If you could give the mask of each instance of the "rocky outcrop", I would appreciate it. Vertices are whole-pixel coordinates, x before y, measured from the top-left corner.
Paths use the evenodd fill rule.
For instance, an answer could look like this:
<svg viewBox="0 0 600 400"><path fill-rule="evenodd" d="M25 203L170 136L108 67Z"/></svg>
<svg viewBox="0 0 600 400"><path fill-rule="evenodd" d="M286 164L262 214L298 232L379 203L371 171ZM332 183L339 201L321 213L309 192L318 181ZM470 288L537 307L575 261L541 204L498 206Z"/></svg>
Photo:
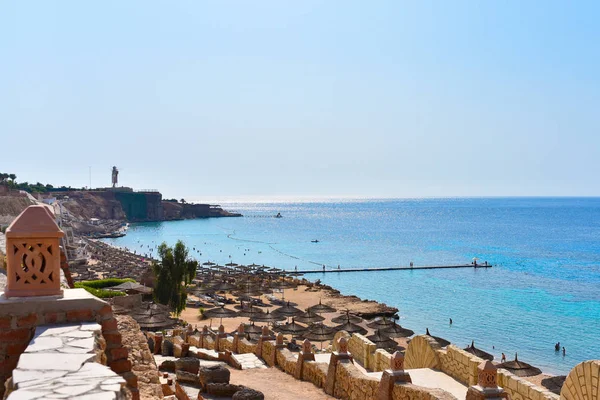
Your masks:
<svg viewBox="0 0 600 400"><path fill-rule="evenodd" d="M182 203L171 201L163 201L162 205L164 213L164 220L170 220L193 219L199 218L222 217L236 217L241 216L241 214L228 212L222 209L221 207L207 204L194 204Z"/></svg>

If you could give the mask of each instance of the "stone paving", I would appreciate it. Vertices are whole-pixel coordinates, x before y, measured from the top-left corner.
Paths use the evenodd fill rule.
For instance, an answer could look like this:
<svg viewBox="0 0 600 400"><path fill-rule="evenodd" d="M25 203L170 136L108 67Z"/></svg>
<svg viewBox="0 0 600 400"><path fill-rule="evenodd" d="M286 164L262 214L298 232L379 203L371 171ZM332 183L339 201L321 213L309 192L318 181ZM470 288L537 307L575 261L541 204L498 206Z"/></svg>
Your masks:
<svg viewBox="0 0 600 400"><path fill-rule="evenodd" d="M89 399L100 400L125 399L124 389L125 380L104 365L97 363L102 359L103 351L98 340L101 336L101 326L96 323L75 323L66 325L39 326L36 330L36 334L25 351L21 356L12 377L12 392L7 399L12 400L47 399Z"/></svg>
<svg viewBox="0 0 600 400"><path fill-rule="evenodd" d="M265 365L264 361L259 358L253 353L248 353L244 354L232 354L233 358L241 365L241 370L253 369L257 368L260 369L264 369L269 368Z"/></svg>

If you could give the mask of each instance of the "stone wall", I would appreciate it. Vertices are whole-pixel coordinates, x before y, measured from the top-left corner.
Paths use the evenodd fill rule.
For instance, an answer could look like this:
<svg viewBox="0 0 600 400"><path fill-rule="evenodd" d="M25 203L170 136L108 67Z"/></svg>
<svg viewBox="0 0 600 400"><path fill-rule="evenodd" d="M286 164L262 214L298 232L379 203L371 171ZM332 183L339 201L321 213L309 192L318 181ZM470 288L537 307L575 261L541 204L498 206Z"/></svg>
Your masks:
<svg viewBox="0 0 600 400"><path fill-rule="evenodd" d="M35 336L20 358L9 384L5 385L9 391L8 399L45 398L97 398L124 399L128 396L125 387L126 381L105 365L106 359L105 353L106 343L102 335L102 329L99 323L73 323L39 326L35 330Z"/></svg>
<svg viewBox="0 0 600 400"><path fill-rule="evenodd" d="M498 373L497 377L498 381L498 386L502 387L509 395L511 400L558 400L559 396L542 387L537 386L532 383L509 372L503 369L498 369Z"/></svg>
<svg viewBox="0 0 600 400"><path fill-rule="evenodd" d="M353 334L348 342L348 350L353 356L355 361L357 361L366 368L370 368L370 363L373 359L372 353L374 353L376 349L376 345L372 342L362 335L358 334Z"/></svg>
<svg viewBox="0 0 600 400"><path fill-rule="evenodd" d="M256 351L257 345L248 341L246 338L239 340L238 347L238 353L242 354L247 353L255 353Z"/></svg>
<svg viewBox="0 0 600 400"><path fill-rule="evenodd" d="M223 352L224 351L228 351L232 352L234 351L233 344L233 337L229 336L228 337L222 338L219 339L219 351Z"/></svg>
<svg viewBox="0 0 600 400"><path fill-rule="evenodd" d="M264 341L262 344L262 354L261 356L268 366L271 367L275 366L276 358L276 351L275 342L273 341Z"/></svg>
<svg viewBox="0 0 600 400"><path fill-rule="evenodd" d="M303 380L313 383L316 387L320 388L324 387L328 371L328 364L314 361L306 361L303 367Z"/></svg>
<svg viewBox="0 0 600 400"><path fill-rule="evenodd" d="M392 355L384 349L377 349L373 355L373 360L371 364L372 371L382 371L390 368L391 359Z"/></svg>
<svg viewBox="0 0 600 400"><path fill-rule="evenodd" d="M113 371L119 374L125 374L131 370L131 362L127 360L127 351L122 344L121 334L117 328L117 322L113 315L111 306L82 289L65 289L62 297L29 297L26 302L19 298L13 298L7 299L0 295L0 398L4 391L4 383L17 365L21 355L27 347L37 326L53 324L85 322L98 322L102 328L102 335L106 342L106 348L105 353L108 364ZM137 387L133 384L128 384L135 398Z"/></svg>
<svg viewBox="0 0 600 400"><path fill-rule="evenodd" d="M336 374L334 392L334 397L343 399L354 400L376 400L379 384L379 379L367 376L360 371L353 363L347 360L341 360L336 367Z"/></svg>
<svg viewBox="0 0 600 400"><path fill-rule="evenodd" d="M445 350L439 350L438 352L440 363L440 367L441 371L451 376L467 386L477 385L478 380L478 372L477 367L483 360L453 345L449 345Z"/></svg>
<svg viewBox="0 0 600 400"><path fill-rule="evenodd" d="M600 399L600 360L584 361L573 368L567 377L561 391L560 400L596 400Z"/></svg>
<svg viewBox="0 0 600 400"><path fill-rule="evenodd" d="M142 333L138 324L133 318L127 315L116 315L119 331L122 335L123 346L127 349L128 355L127 359L132 363L132 372L124 375L128 382L132 383L136 382L139 390L140 398L149 400L158 399L162 399L162 390L159 379L159 374L157 366L148 346L147 340L146 336Z"/></svg>
<svg viewBox="0 0 600 400"><path fill-rule="evenodd" d="M279 351L277 351L277 355L276 357L277 361L277 365L285 372L293 376L295 375L297 361L292 352L287 349L282 349Z"/></svg>

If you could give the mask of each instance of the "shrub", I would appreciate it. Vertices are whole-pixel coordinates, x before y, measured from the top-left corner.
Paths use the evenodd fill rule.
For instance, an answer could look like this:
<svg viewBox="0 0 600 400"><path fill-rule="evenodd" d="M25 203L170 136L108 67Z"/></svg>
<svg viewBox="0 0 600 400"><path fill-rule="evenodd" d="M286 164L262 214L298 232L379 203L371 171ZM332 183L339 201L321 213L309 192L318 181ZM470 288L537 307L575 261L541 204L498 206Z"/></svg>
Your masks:
<svg viewBox="0 0 600 400"><path fill-rule="evenodd" d="M104 288L116 286L123 283L128 282L134 282L134 280L130 278L123 279L115 278L107 278L107 279L88 281L77 282L73 285L77 288L83 288L90 293L95 296L99 298L109 298L122 296L126 293L118 291L106 290Z"/></svg>
<svg viewBox="0 0 600 400"><path fill-rule="evenodd" d="M130 278L121 279L117 278L106 278L106 279L87 281L78 282L78 284L92 288L97 289L101 289L105 288L119 285L126 282L135 282L135 280Z"/></svg>

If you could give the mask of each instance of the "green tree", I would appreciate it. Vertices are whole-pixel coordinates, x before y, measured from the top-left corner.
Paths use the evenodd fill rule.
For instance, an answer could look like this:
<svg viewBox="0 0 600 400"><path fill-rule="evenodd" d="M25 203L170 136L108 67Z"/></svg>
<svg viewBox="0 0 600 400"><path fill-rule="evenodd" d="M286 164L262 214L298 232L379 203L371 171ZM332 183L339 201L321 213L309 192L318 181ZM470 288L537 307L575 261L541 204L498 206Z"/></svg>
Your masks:
<svg viewBox="0 0 600 400"><path fill-rule="evenodd" d="M158 248L158 253L161 261L153 264L153 269L155 280L154 297L157 302L161 304L168 305L178 316L185 308L187 297L185 286L190 283L195 276L198 265L198 261L192 260L188 257L189 251L182 241L178 241L174 247L169 247L164 241Z"/></svg>

